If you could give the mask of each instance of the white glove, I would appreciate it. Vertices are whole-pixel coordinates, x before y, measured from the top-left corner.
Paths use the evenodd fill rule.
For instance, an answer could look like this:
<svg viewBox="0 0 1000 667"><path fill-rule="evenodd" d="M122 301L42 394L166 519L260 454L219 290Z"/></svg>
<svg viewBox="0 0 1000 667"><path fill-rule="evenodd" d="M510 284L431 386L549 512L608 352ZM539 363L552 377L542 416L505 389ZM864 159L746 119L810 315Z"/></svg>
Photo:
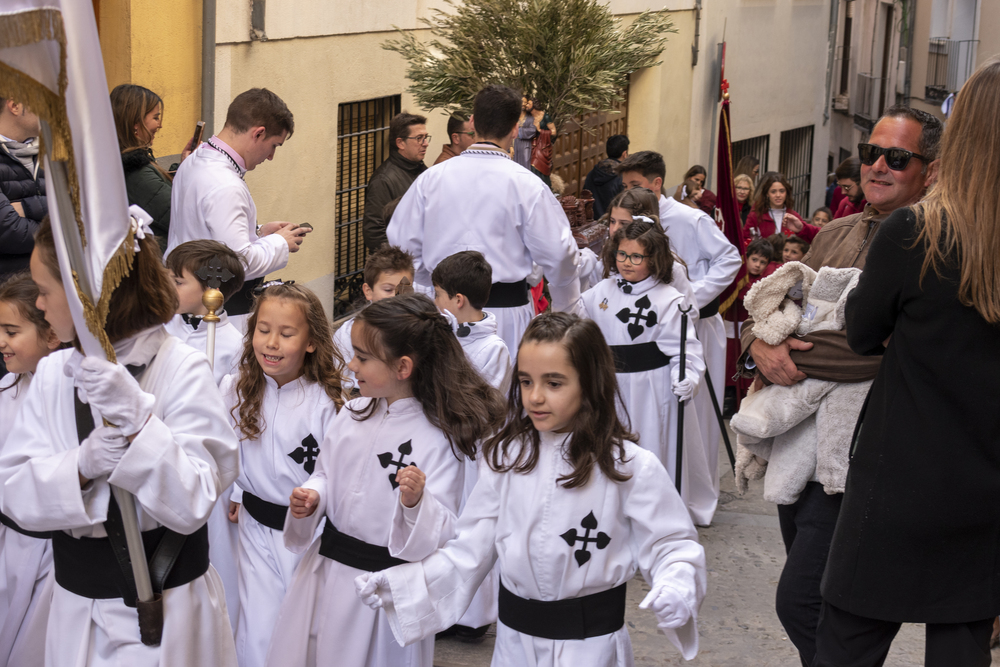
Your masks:
<svg viewBox="0 0 1000 667"><path fill-rule="evenodd" d="M95 479L111 474L128 448L129 442L118 427L106 426L101 426L94 429L90 435L80 445L78 457L78 468L81 475L88 479Z"/></svg>
<svg viewBox="0 0 1000 667"><path fill-rule="evenodd" d="M672 391L678 399L685 402L690 401L693 396L696 387L696 383L690 379L687 378L683 380L673 380L672 385Z"/></svg>
<svg viewBox="0 0 1000 667"><path fill-rule="evenodd" d="M652 609L657 618L658 626L662 629L674 629L684 626L692 617L692 611L679 591L666 584L660 584L655 586L639 605L640 609Z"/></svg>
<svg viewBox="0 0 1000 667"><path fill-rule="evenodd" d="M389 588L389 584L388 579L384 571L370 573L364 573L355 578L354 582L357 594L364 604L375 610L382 608L383 604L382 600L378 593L380 587Z"/></svg>
<svg viewBox="0 0 1000 667"><path fill-rule="evenodd" d="M82 360L75 376L76 384L84 390L88 401L104 419L117 426L125 435L132 435L140 431L150 416L155 402L155 397L141 389L137 382L123 365L109 362L98 357L90 356Z"/></svg>

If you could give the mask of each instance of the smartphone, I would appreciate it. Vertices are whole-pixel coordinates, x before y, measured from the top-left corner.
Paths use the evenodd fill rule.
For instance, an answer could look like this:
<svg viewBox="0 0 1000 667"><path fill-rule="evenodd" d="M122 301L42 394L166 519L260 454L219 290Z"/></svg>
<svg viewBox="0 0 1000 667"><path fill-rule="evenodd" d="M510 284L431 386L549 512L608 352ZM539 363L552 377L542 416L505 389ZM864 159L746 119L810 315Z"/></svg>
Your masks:
<svg viewBox="0 0 1000 667"><path fill-rule="evenodd" d="M204 121L199 120L196 124L196 127L194 132L192 146L192 150L197 149L200 144L201 143L205 125Z"/></svg>
<svg viewBox="0 0 1000 667"><path fill-rule="evenodd" d="M313 227L310 223L306 222L298 224L298 227L307 229L307 230L311 232L314 228Z"/></svg>

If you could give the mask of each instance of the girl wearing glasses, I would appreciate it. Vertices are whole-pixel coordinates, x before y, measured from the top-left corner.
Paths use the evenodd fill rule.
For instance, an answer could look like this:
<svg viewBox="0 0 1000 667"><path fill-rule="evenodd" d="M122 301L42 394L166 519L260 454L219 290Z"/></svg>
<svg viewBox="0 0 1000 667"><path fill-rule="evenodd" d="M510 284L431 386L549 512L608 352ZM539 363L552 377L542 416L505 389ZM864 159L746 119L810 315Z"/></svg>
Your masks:
<svg viewBox="0 0 1000 667"><path fill-rule="evenodd" d="M786 177L779 172L767 172L764 177L754 200L752 210L747 218L744 231L749 241L770 236L780 231L786 236L797 235L811 243L813 239L819 231L819 227L805 222L800 214L793 210L794 200L791 187Z"/></svg>
<svg viewBox="0 0 1000 667"><path fill-rule="evenodd" d="M681 308L687 309L693 301L673 284L674 259L667 237L658 224L638 220L617 231L606 247L606 265L611 267L612 275L581 296L586 314L598 324L615 357L618 383L634 430L640 437L638 444L656 455L675 481L678 401L690 402L705 370L701 345L696 336L693 316L687 320L685 379L680 379ZM689 466L705 465L700 431L693 411L689 410L689 419L685 420L682 496L687 503ZM696 523L706 523L706 517L691 516Z"/></svg>

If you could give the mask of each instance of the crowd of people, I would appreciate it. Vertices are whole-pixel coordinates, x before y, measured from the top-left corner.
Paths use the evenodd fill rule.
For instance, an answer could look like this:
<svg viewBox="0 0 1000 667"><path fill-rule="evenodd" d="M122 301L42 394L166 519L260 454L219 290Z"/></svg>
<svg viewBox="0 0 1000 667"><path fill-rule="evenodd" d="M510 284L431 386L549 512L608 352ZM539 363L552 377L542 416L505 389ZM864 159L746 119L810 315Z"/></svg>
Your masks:
<svg viewBox="0 0 1000 667"><path fill-rule="evenodd" d="M732 387L738 488L762 478L765 498L776 503L787 557L777 589L776 613L805 665L881 665L901 622L927 623L927 665L987 665L997 596L997 416L977 400L995 396L1000 363L1000 233L997 226L1000 132L991 116L1000 98L1000 59L979 69L958 96L947 131L934 116L903 106L890 107L835 176L839 199L803 218L787 178L750 158L739 162L731 185L746 243L740 248L724 235L704 166L691 166L677 187L665 187L665 157L616 134L587 180L608 236L599 255L578 245L550 183L553 125L538 102L502 85L488 85L475 96L472 116L449 119L447 143L432 168L423 164L430 141L425 117L404 112L391 119L388 156L367 183L364 214L364 307L335 330L319 298L303 284L264 277L284 268L311 228L284 221L260 222L244 175L269 160L296 129L292 112L274 92L254 88L235 97L219 134L183 150L179 164L164 170L150 149L164 112L162 98L140 86L120 85L111 94L127 195L152 221L133 221L132 267L112 293L105 326L118 361L82 356L45 205L45 179L38 162L38 117L16 100L0 100L0 346L7 372L0 379L0 665L432 665L436 634L476 641L496 622L495 665L631 665L625 585L640 573L651 589L641 604L686 660L699 652L698 615L709 581L696 527L710 525L719 502L718 458L725 392ZM133 493L155 595L163 600L162 639L154 646L139 639L139 593L122 540L122 509L111 485ZM202 296L217 287L225 304L213 319ZM543 285L552 307L538 314L531 290Z"/></svg>

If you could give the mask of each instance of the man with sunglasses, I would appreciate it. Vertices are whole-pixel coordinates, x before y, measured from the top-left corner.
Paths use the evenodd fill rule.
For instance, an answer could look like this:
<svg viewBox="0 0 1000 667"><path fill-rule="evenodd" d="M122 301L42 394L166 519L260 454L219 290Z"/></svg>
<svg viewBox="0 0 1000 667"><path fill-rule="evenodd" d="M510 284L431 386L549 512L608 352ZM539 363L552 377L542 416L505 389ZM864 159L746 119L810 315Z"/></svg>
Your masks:
<svg viewBox="0 0 1000 667"><path fill-rule="evenodd" d="M369 252L375 252L387 241L386 230L388 223L384 217L384 210L387 204L401 198L420 174L427 169L423 161L431 139L426 126L426 117L403 112L391 119L389 129L389 156L373 173L365 189L365 205L362 229L365 244Z"/></svg>
<svg viewBox="0 0 1000 667"><path fill-rule="evenodd" d="M822 266L864 269L868 248L881 223L895 210L918 202L934 182L937 174L937 157L943 124L932 115L900 105L888 108L874 128L868 142L859 145L860 186L867 201L863 211L831 222L820 230L803 262L817 272ZM821 483L812 480L801 490L795 504L778 506L779 520L787 555L776 596L776 612L789 637L799 651L803 666L811 664L816 652L816 632L821 604L820 583L844 493L827 491ZM744 352L739 364L746 376L756 375L763 383L790 386L806 378L847 383L873 381L882 357L862 357L850 351L844 331L825 331L798 338L792 336L774 347L754 337L752 317L743 324L741 339ZM862 405L845 408L839 418L848 423L855 423ZM847 460L842 465L846 476Z"/></svg>
<svg viewBox="0 0 1000 667"><path fill-rule="evenodd" d="M470 121L463 117L453 115L449 117L447 128L450 143L443 145L442 151L433 164L436 165L458 155L474 143L475 132Z"/></svg>

